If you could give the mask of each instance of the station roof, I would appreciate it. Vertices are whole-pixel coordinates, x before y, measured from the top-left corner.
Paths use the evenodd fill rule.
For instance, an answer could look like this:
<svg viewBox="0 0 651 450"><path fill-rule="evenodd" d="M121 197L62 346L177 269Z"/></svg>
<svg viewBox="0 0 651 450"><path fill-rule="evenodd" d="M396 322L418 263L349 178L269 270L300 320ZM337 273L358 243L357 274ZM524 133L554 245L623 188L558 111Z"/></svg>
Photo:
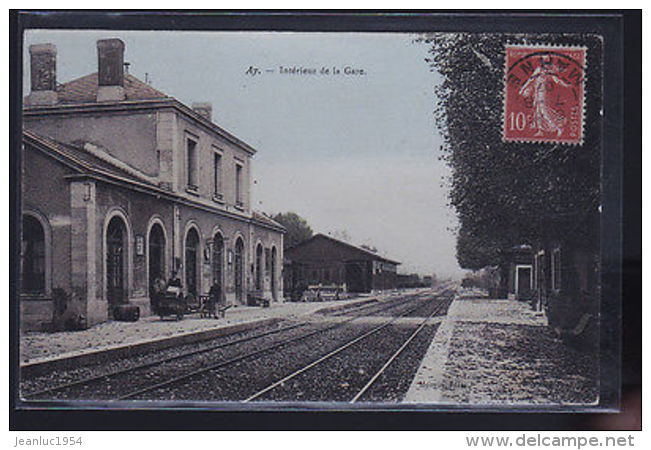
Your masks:
<svg viewBox="0 0 651 450"><path fill-rule="evenodd" d="M277 228L285 233L285 229L283 225L277 222L266 215L253 210L252 215L252 219L257 222L264 224L268 226Z"/></svg>
<svg viewBox="0 0 651 450"><path fill-rule="evenodd" d="M109 161L91 153L81 146L63 143L28 130L24 130L23 135L25 142L34 146L55 156L62 157L65 163L81 173L107 175L135 182L148 184L155 188L157 186L144 176L139 176L135 170L129 170L112 163Z"/></svg>
<svg viewBox="0 0 651 450"><path fill-rule="evenodd" d="M58 102L64 104L95 103L96 101L98 89L98 72L90 74L57 86ZM135 77L129 74L125 74L124 79L125 101L141 100L172 99L170 97L147 84Z"/></svg>
<svg viewBox="0 0 651 450"><path fill-rule="evenodd" d="M346 250L349 256L353 256L345 258L348 261L353 261L357 259L368 260L376 260L396 265L400 265L400 262L386 258L378 254L365 249L320 233L311 237L311 238L285 250L285 255L291 259L293 253L297 253L302 248L319 241L333 245Z"/></svg>
<svg viewBox="0 0 651 450"><path fill-rule="evenodd" d="M135 108L142 104L149 107L162 106L166 107L171 106L176 108L186 115L191 117L251 155L255 154L257 150L245 142L219 126L213 120L204 117L196 111L179 100L160 91L132 75L127 73L124 74L124 85L125 99L113 102L97 102L97 95L99 88L98 72L95 72L58 85L56 89L57 95L57 101L55 105L33 105L25 104L25 114L29 115L46 113L50 114L59 110L68 115L70 109L76 106L86 108L112 108L116 105L120 105L125 108Z"/></svg>

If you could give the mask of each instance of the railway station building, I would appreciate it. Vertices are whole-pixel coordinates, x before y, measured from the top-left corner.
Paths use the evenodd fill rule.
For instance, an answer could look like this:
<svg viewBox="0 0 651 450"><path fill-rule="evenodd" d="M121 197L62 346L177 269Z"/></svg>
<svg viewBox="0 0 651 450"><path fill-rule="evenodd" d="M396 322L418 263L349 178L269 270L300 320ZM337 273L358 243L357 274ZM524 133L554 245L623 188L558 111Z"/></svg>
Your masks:
<svg viewBox="0 0 651 450"><path fill-rule="evenodd" d="M369 292L377 290L397 289L397 267L400 263L383 257L370 251L333 238L322 234L317 234L306 241L285 250L285 290L289 292L299 286L312 286L316 285L329 286L342 286L346 292Z"/></svg>
<svg viewBox="0 0 651 450"><path fill-rule="evenodd" d="M152 286L158 279L167 280L176 275L181 281L185 295L202 296L216 283L223 303L246 304L249 295L280 302L283 297L283 226L251 209L251 166L256 150L214 123L211 104L199 103L189 107L126 72L124 62L124 43L118 39L97 40L98 72L61 84L56 77L56 49L51 43L30 46L31 92L24 98L21 186L22 224L20 317L22 329L55 329L67 321L78 320L86 327L110 319L114 306L127 303L139 306L141 315L150 315Z"/></svg>

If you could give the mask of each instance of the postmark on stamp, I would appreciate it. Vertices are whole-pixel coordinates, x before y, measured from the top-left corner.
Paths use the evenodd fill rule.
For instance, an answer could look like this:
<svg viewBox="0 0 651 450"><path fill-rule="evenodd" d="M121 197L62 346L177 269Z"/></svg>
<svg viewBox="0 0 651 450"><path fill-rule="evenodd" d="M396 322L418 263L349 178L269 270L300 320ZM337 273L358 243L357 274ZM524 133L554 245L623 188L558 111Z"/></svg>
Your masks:
<svg viewBox="0 0 651 450"><path fill-rule="evenodd" d="M571 47L528 45L506 45L503 139L507 142L544 142L574 145L582 145L583 141L584 91L586 56L586 47Z"/></svg>

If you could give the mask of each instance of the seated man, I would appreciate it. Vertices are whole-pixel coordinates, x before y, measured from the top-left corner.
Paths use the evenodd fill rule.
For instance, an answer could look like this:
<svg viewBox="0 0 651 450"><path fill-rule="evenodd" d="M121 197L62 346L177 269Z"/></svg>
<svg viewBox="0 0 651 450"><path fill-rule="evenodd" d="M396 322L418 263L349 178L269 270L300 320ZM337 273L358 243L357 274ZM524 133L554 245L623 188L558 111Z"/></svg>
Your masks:
<svg viewBox="0 0 651 450"><path fill-rule="evenodd" d="M178 296L178 295L182 294L182 286L181 282L176 273L175 271L167 285L166 293L171 293Z"/></svg>

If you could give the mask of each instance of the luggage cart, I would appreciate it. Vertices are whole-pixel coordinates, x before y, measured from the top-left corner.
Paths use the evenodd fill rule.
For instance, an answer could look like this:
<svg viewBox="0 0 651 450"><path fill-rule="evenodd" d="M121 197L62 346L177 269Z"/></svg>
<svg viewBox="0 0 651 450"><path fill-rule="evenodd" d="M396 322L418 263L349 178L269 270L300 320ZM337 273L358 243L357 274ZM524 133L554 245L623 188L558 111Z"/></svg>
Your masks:
<svg viewBox="0 0 651 450"><path fill-rule="evenodd" d="M166 291L158 294L156 310L156 315L157 313L162 320L165 316L175 316L176 320L182 320L184 316L186 308L185 301L180 288L168 287Z"/></svg>

